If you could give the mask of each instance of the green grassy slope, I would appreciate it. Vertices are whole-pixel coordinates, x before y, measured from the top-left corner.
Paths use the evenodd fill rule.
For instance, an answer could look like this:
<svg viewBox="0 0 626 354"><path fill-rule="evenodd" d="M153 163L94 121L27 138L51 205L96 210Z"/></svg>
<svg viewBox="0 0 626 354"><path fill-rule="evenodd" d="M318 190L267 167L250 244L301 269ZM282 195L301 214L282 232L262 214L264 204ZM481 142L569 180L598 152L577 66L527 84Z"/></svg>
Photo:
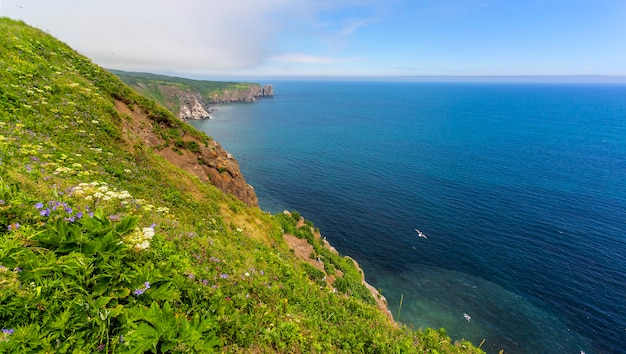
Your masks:
<svg viewBox="0 0 626 354"><path fill-rule="evenodd" d="M337 293L314 277L318 275L295 257L283 239L283 230L307 239L309 231L296 227L296 219L282 214L273 216L242 203L170 164L153 150L137 142L125 126L134 118L115 109L115 102L121 102L150 118L146 126L164 136L194 135L202 142L209 139L149 100L137 94L118 79L52 37L23 23L0 17L0 328L0 353L185 352L347 352L390 353L394 352L481 353L467 342L452 344L441 330L412 330L392 324L348 276ZM328 256L333 265L348 275L356 272L350 263Z"/></svg>
<svg viewBox="0 0 626 354"><path fill-rule="evenodd" d="M252 86L261 87L256 83L234 82L225 82L202 80L197 80L146 73L127 72L123 71L109 69L109 71L119 77L123 82L132 87L143 95L152 99L176 113L179 111L180 103L176 93L181 92L199 93L206 102L212 103L214 98L220 96L225 92L248 91Z"/></svg>

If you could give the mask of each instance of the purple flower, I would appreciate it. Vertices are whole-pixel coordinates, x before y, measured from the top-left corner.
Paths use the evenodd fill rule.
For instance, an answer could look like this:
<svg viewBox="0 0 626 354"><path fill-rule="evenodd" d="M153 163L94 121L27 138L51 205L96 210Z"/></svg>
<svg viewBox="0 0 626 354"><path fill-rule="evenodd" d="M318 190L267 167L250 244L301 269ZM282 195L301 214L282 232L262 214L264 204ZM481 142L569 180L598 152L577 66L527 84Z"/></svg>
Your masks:
<svg viewBox="0 0 626 354"><path fill-rule="evenodd" d="M194 279L195 277L195 275L193 274L188 274L188 278L190 279Z"/></svg>
<svg viewBox="0 0 626 354"><path fill-rule="evenodd" d="M72 217L68 217L64 219L70 223L74 222L75 221L75 217L74 216L70 216Z"/></svg>
<svg viewBox="0 0 626 354"><path fill-rule="evenodd" d="M45 216L45 217L49 216L51 211L49 210L51 209L48 208L41 210L40 213L41 216Z"/></svg>
<svg viewBox="0 0 626 354"><path fill-rule="evenodd" d="M223 273L219 276L221 277L219 278L226 279L228 278L228 274Z"/></svg>
<svg viewBox="0 0 626 354"><path fill-rule="evenodd" d="M203 285L206 286L208 285L208 280L207 279L203 279L202 282Z"/></svg>
<svg viewBox="0 0 626 354"><path fill-rule="evenodd" d="M146 281L142 287L135 290L132 292L136 295L142 295L146 290L150 288L150 283Z"/></svg>
<svg viewBox="0 0 626 354"><path fill-rule="evenodd" d="M5 200L0 200L0 205L1 205L5 204Z"/></svg>
<svg viewBox="0 0 626 354"><path fill-rule="evenodd" d="M105 347L105 344L103 343L101 343L97 349L98 351L102 351Z"/></svg>
<svg viewBox="0 0 626 354"><path fill-rule="evenodd" d="M74 216L78 219L79 219L83 217L83 212L79 212Z"/></svg>
<svg viewBox="0 0 626 354"><path fill-rule="evenodd" d="M35 208L38 209L38 210L43 208L43 203L39 202L35 204Z"/></svg>
<svg viewBox="0 0 626 354"><path fill-rule="evenodd" d="M265 274L263 270L262 269L259 273L261 274L259 275L264 275Z"/></svg>
<svg viewBox="0 0 626 354"><path fill-rule="evenodd" d="M69 214L72 214L73 211L71 207L65 207L65 211Z"/></svg>
<svg viewBox="0 0 626 354"><path fill-rule="evenodd" d="M20 224L16 222L16 223L11 224L7 226L8 230L10 231L19 229L20 225Z"/></svg>
<svg viewBox="0 0 626 354"><path fill-rule="evenodd" d="M4 328L0 331L2 331L2 333L10 335L14 333L14 329L8 329Z"/></svg>
<svg viewBox="0 0 626 354"><path fill-rule="evenodd" d="M110 215L109 218L111 221L116 221L120 219L120 216L115 214L112 215Z"/></svg>

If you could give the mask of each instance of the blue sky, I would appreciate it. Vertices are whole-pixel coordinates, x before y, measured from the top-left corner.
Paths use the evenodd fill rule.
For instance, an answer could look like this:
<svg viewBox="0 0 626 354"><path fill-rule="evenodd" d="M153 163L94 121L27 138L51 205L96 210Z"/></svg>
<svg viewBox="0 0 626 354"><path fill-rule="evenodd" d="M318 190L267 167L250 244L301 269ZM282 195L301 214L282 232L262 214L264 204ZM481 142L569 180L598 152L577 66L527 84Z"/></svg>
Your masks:
<svg viewBox="0 0 626 354"><path fill-rule="evenodd" d="M23 20L54 35L103 66L124 70L156 72L198 78L312 76L324 77L423 76L600 75L626 76L626 0L395 0L381 1L359 0L219 0L107 0L80 1L66 0L0 0L0 15Z"/></svg>

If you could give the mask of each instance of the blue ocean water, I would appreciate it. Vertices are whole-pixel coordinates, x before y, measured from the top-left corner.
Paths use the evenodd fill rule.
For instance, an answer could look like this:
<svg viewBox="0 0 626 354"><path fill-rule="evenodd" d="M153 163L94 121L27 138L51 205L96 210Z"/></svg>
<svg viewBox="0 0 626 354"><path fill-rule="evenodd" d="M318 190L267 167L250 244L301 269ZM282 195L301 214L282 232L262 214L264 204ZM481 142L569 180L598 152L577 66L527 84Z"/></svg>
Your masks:
<svg viewBox="0 0 626 354"><path fill-rule="evenodd" d="M453 339L469 339L491 354L503 349L508 353L626 353L626 85L550 84L277 81L273 84L277 96L250 104L221 105L212 119L192 123L216 139L239 160L244 175L257 191L262 208L269 211L296 210L320 228L323 234L342 253L354 257L365 270L367 280L382 291L396 320L415 327L444 327ZM414 229L422 230L429 238L419 238Z"/></svg>

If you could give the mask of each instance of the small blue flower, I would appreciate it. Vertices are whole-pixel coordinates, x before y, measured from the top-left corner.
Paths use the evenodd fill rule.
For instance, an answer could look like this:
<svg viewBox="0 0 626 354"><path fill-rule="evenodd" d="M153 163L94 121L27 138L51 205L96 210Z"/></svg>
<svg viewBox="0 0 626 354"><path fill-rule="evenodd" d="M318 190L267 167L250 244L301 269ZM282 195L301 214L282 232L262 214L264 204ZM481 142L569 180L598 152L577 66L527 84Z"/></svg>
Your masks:
<svg viewBox="0 0 626 354"><path fill-rule="evenodd" d="M2 331L2 333L10 335L14 333L14 329L8 329L4 328L0 331Z"/></svg>
<svg viewBox="0 0 626 354"><path fill-rule="evenodd" d="M49 210L51 209L48 208L41 210L40 213L41 216L45 216L45 217L49 216L51 211Z"/></svg>
<svg viewBox="0 0 626 354"><path fill-rule="evenodd" d="M72 214L73 211L71 207L65 207L65 211L69 214Z"/></svg>
<svg viewBox="0 0 626 354"><path fill-rule="evenodd" d="M79 219L83 217L83 212L79 212L76 214L76 218Z"/></svg>
<svg viewBox="0 0 626 354"><path fill-rule="evenodd" d="M228 278L228 274L223 273L219 276L221 277L219 278L226 279Z"/></svg>
<svg viewBox="0 0 626 354"><path fill-rule="evenodd" d="M150 288L150 283L146 281L143 286L143 287L137 289L132 292L136 295L142 295L146 290Z"/></svg>
<svg viewBox="0 0 626 354"><path fill-rule="evenodd" d="M43 203L39 202L35 204L35 208L38 209L38 210L43 208Z"/></svg>

